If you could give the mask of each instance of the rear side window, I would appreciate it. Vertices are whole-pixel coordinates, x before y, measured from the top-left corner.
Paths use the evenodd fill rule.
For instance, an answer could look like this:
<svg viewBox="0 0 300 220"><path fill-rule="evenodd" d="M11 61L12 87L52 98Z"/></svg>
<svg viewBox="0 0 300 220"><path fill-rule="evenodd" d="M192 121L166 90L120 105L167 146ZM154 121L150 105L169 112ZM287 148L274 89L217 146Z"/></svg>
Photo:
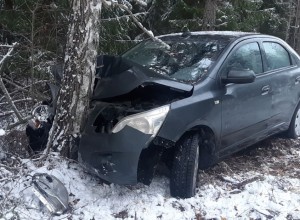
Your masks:
<svg viewBox="0 0 300 220"><path fill-rule="evenodd" d="M274 42L263 42L264 49L266 54L267 64L267 70L273 70L285 67L291 66L291 62L289 54L285 48L279 44Z"/></svg>
<svg viewBox="0 0 300 220"><path fill-rule="evenodd" d="M240 47L232 54L230 56L224 67L223 72L225 71L227 74L230 70L234 69L241 70L252 70L256 73L254 74L259 74L263 72L261 55L260 50L258 43L254 42L253 43L245 44Z"/></svg>

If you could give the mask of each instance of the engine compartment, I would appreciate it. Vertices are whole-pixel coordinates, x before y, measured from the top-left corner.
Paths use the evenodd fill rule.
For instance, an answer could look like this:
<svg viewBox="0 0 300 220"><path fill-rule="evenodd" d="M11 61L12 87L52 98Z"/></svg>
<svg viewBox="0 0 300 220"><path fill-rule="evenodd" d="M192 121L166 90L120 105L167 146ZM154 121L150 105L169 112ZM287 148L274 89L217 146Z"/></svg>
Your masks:
<svg viewBox="0 0 300 220"><path fill-rule="evenodd" d="M91 105L92 108L96 105L100 103L106 103L105 108L100 111L93 124L95 128L95 132L100 133L110 133L115 125L123 118L130 115L139 113L153 109L164 105L169 104L175 101L189 97L192 93L192 91L189 92L176 89L166 86L158 84L143 84L139 86L130 92L126 94L110 98L104 98L100 100L92 100Z"/></svg>

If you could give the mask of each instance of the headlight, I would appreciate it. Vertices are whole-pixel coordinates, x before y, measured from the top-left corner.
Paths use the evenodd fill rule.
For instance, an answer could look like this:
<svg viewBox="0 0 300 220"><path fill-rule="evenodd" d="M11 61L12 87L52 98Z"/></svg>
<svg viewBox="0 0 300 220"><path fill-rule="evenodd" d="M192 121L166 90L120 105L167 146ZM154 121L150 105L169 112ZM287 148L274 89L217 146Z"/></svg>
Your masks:
<svg viewBox="0 0 300 220"><path fill-rule="evenodd" d="M132 115L124 118L118 122L112 130L113 133L116 133L123 129L126 125L136 129L146 134L151 134L155 136L163 123L168 112L169 112L170 106L171 105L166 105L161 107L150 110L145 112Z"/></svg>

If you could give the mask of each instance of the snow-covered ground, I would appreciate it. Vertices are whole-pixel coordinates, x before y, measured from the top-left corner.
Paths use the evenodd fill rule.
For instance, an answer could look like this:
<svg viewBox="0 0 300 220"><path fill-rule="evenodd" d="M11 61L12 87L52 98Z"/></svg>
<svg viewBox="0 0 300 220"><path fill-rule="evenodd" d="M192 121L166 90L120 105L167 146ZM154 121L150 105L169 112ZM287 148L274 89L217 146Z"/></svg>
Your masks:
<svg viewBox="0 0 300 220"><path fill-rule="evenodd" d="M130 188L113 184L109 185L102 182L96 177L89 175L76 162L63 159L54 153L42 164L26 159L21 159L10 155L0 163L0 219L113 219L117 218L122 219L233 219L300 219L300 149L299 142L286 139L272 138L259 144L253 149L235 155L205 171L200 171L199 186L195 197L188 199L178 199L170 197L168 177L158 174L150 186L138 185ZM33 194L31 184L31 176L36 172L47 173L55 176L64 183L69 193L70 209L66 214L59 216L52 216Z"/></svg>

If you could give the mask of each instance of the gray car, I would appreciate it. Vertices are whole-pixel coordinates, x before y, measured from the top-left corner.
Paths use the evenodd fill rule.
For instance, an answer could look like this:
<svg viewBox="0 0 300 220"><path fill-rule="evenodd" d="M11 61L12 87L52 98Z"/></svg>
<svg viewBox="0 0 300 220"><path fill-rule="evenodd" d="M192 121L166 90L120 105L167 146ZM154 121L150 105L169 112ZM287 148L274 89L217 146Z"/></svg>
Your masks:
<svg viewBox="0 0 300 220"><path fill-rule="evenodd" d="M158 162L163 161L171 170L170 187L172 196L187 198L195 194L198 169L204 169L216 163L227 156L274 134L285 131L289 137L296 138L300 135L299 101L300 95L300 59L296 52L282 40L276 37L253 33L231 32L189 32L160 36L157 41L147 40L142 42L118 57L112 56L99 56L95 85L89 113L79 145L78 159L92 172L107 181L127 185L135 184L139 181L149 185L153 176Z"/></svg>

